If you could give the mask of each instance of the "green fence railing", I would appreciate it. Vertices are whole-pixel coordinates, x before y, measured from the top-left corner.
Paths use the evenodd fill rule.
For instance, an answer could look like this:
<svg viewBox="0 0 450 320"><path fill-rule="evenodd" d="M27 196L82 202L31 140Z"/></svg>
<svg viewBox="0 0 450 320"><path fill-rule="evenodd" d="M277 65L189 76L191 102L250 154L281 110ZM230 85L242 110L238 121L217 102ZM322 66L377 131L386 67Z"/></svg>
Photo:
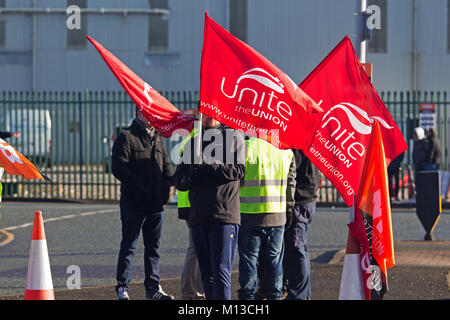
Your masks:
<svg viewBox="0 0 450 320"><path fill-rule="evenodd" d="M26 180L21 177L6 175L2 178L4 199L17 198L43 199L94 200L119 200L119 183L111 174L110 154L113 141L123 127L128 126L134 115L135 105L124 91L88 91L64 92L29 92L17 91L0 92L0 131L20 131L21 135L16 138L9 138L8 142L40 167L53 180L53 184L37 180ZM436 125L443 149L442 170L449 170L448 148L449 134L449 104L447 92L381 92L381 96L405 137L409 148L404 158L401 173L402 177L409 173L411 178L412 130L419 125L419 107L421 103L428 102L436 104ZM179 109L196 108L199 96L197 91L171 91L161 93ZM319 202L334 203L343 201L332 184L322 176L322 185L319 197ZM402 187L399 198L406 199L411 195L412 184L410 178ZM169 154L177 141L166 139L165 141Z"/></svg>

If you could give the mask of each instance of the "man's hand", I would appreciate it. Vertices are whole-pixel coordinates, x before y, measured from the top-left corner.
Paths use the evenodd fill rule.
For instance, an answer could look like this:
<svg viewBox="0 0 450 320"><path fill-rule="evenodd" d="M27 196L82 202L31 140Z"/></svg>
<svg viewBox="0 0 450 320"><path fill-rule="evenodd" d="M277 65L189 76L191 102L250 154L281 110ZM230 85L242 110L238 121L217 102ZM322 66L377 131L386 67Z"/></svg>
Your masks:
<svg viewBox="0 0 450 320"><path fill-rule="evenodd" d="M177 190L182 191L188 191L191 187L191 181L190 176L189 176L185 174L181 174L179 175L175 175L174 178L174 184Z"/></svg>
<svg viewBox="0 0 450 320"><path fill-rule="evenodd" d="M293 218L293 214L292 209L291 209L286 212L286 218L285 231L289 229L291 227Z"/></svg>

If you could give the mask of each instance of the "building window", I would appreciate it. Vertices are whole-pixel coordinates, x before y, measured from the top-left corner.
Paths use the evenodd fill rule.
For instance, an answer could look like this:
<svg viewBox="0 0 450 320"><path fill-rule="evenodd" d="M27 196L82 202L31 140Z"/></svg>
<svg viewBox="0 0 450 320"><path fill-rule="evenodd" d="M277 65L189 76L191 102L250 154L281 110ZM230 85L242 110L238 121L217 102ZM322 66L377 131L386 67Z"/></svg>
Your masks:
<svg viewBox="0 0 450 320"><path fill-rule="evenodd" d="M150 15L149 18L148 46L148 52L168 52L168 17L164 15ZM168 0L149 0L149 4L150 8L157 9L168 9Z"/></svg>
<svg viewBox="0 0 450 320"><path fill-rule="evenodd" d="M0 20L0 49L5 47L6 40L5 37L6 33L5 28L6 23L5 22ZM5 6L5 0L0 0L0 8L4 8Z"/></svg>
<svg viewBox="0 0 450 320"><path fill-rule="evenodd" d="M367 51L370 53L387 53L387 0L368 0L367 6L373 5L377 5L380 9L381 17L381 29L372 29L372 39L369 41L367 41Z"/></svg>
<svg viewBox="0 0 450 320"><path fill-rule="evenodd" d="M232 34L241 40L247 43L247 0L229 0L229 30L231 34Z"/></svg>
<svg viewBox="0 0 450 320"><path fill-rule="evenodd" d="M82 50L86 49L87 45L87 41L86 37L87 33L87 14L81 14L81 29L67 29L67 50ZM67 6L75 5L81 8L87 8L87 0L67 0Z"/></svg>

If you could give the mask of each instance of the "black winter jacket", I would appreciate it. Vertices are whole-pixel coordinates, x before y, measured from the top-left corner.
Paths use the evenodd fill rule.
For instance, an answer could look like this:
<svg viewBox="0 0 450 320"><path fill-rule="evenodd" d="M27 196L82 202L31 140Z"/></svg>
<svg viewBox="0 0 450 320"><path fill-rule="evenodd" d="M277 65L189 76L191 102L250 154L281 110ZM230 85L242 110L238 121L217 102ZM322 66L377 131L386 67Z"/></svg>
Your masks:
<svg viewBox="0 0 450 320"><path fill-rule="evenodd" d="M182 158L185 162L180 163L177 167L174 177L174 183L176 188L181 191L189 190L189 199L191 206L189 214L189 225L194 226L211 222L217 222L231 224L240 224L240 200L239 196L240 180L245 176L245 142L241 135L226 135L227 130L235 131L224 126L220 126L216 128L220 131L223 141L219 142L214 138L209 141L202 141L202 149L205 154L212 150L218 150L222 149L224 158L228 154L229 159L235 159L232 163L217 161L213 164L206 164L204 160L202 164L194 164L194 146L196 139L192 139L185 145ZM237 145L226 142L231 136L234 142L239 144L240 148L233 148Z"/></svg>
<svg viewBox="0 0 450 320"><path fill-rule="evenodd" d="M163 211L163 205L168 202L170 187L174 183L172 182L173 174L173 168L166 150L164 146L162 136L153 129L147 132L146 128L135 119L130 126L122 131L115 141L112 150L112 173L121 183L121 191L120 204L121 208L127 208L146 212L148 214Z"/></svg>
<svg viewBox="0 0 450 320"><path fill-rule="evenodd" d="M305 155L301 150L292 149L295 159L297 170L296 180L295 203L305 203L313 201L318 197L316 193L318 189L320 181L319 171L318 170Z"/></svg>
<svg viewBox="0 0 450 320"><path fill-rule="evenodd" d="M412 157L414 169L416 171L424 171L428 160L427 157L429 147L429 143L426 139L422 139L420 140L415 141L414 140Z"/></svg>
<svg viewBox="0 0 450 320"><path fill-rule="evenodd" d="M8 138L12 136L12 133L10 132L1 132L0 130L0 137L1 139Z"/></svg>

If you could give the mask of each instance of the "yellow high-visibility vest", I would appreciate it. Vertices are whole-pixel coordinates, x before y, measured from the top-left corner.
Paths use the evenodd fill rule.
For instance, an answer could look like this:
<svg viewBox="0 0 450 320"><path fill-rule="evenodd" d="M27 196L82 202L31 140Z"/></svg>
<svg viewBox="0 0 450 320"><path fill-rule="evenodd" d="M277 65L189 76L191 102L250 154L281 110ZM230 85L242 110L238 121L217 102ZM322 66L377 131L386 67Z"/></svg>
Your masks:
<svg viewBox="0 0 450 320"><path fill-rule="evenodd" d="M286 212L286 199L287 179L289 172L291 163L294 156L292 150L280 150L264 140L257 138L252 138L246 141L247 147L247 154L245 174L243 181L241 181L240 194L240 209L241 213L251 214L264 213L277 213Z"/></svg>
<svg viewBox="0 0 450 320"><path fill-rule="evenodd" d="M189 193L189 191L177 191L177 204L178 208L190 208ZM183 151L186 144L189 140L197 135L197 130L193 129L191 132L181 143L179 151L180 158L183 152Z"/></svg>

